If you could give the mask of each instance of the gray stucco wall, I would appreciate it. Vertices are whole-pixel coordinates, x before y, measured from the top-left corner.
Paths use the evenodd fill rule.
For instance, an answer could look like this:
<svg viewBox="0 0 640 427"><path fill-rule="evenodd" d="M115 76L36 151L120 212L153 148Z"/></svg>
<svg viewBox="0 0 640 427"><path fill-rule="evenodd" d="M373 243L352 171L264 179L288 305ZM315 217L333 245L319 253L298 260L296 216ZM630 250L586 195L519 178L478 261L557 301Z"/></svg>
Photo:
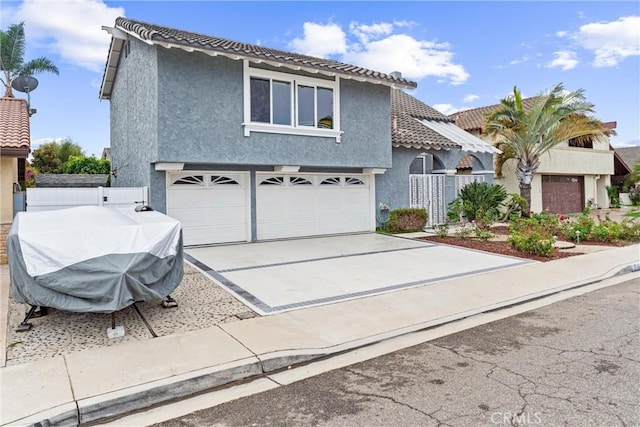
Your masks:
<svg viewBox="0 0 640 427"><path fill-rule="evenodd" d="M120 59L119 67L112 91L110 103L110 147L112 170L116 170L116 176L111 179L112 186L121 187L150 186L149 163L156 157L157 145L157 113L155 107L157 100L157 65L155 49L133 38L130 41L130 50L127 56L123 54Z"/></svg>
<svg viewBox="0 0 640 427"><path fill-rule="evenodd" d="M243 120L243 62L221 57L210 57L203 54L158 48L158 113L159 121L158 136L159 146L157 157L152 161L263 165L288 165L338 167L389 167L391 163L390 128L390 89L385 86L346 80L342 80L340 86L340 109L341 129L344 133L341 144L330 138L252 132L249 137L244 137Z"/></svg>

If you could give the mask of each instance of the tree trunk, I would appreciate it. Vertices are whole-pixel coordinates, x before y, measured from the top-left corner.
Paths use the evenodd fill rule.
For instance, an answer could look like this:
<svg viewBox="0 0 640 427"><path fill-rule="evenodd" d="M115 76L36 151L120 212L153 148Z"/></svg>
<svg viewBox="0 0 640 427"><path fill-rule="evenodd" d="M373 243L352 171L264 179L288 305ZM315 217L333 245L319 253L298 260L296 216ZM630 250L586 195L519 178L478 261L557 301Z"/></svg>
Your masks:
<svg viewBox="0 0 640 427"><path fill-rule="evenodd" d="M531 202L531 184L527 184L520 182L519 189L520 187L520 195L524 198L526 202L524 207L523 208L523 215L524 217L528 217L530 216L531 208L530 210Z"/></svg>

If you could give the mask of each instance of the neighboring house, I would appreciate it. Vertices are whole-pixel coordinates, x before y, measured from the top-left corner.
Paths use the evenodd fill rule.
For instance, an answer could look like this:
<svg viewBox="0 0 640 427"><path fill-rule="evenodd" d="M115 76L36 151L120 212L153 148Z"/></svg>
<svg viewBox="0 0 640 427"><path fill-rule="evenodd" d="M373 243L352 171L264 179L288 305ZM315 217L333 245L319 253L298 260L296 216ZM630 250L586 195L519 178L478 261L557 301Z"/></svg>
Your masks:
<svg viewBox="0 0 640 427"><path fill-rule="evenodd" d="M102 159L111 161L110 148L108 147L103 148L103 149L101 157Z"/></svg>
<svg viewBox="0 0 640 427"><path fill-rule="evenodd" d="M551 213L580 213L588 203L601 208L609 208L609 202L606 187L611 185L611 177L614 173L614 152L610 148L609 141L594 141L581 145L572 140L559 144L541 157L541 162L534 176L531 186L531 211L538 212L548 209ZM471 134L480 137L485 116L499 107L499 104L462 111L450 115L457 125ZM509 193L519 193L519 183L515 174L516 159L511 159L504 164L501 177L495 176L494 181L504 186ZM528 98L523 101L526 109L535 98ZM616 123L610 122L605 124L611 129L615 129Z"/></svg>
<svg viewBox="0 0 640 427"><path fill-rule="evenodd" d="M35 177L35 188L89 188L106 187L108 183L109 175L107 174L37 174Z"/></svg>
<svg viewBox="0 0 640 427"><path fill-rule="evenodd" d="M640 146L635 147L625 147L615 148L615 167L616 171L615 175L612 179L612 183L622 185L626 179L626 175L631 173L635 164L640 164Z"/></svg>
<svg viewBox="0 0 640 427"><path fill-rule="evenodd" d="M24 182L25 168L25 162L30 150L30 134L28 105L25 99L2 97L0 101L0 249L0 263L7 263L5 241L14 216L14 191L19 188L19 182Z"/></svg>
<svg viewBox="0 0 640 427"><path fill-rule="evenodd" d="M391 126L391 88L414 88L416 84L395 74L385 74L351 65L173 29L119 17L110 31L112 38L99 98L110 100L111 134L112 186L149 186L151 207L181 220L186 244L204 244L376 230L376 203L392 201L399 190L406 193L393 206L407 206L409 165L420 151L419 147L405 150L407 159L402 175L401 189L389 185L383 192L378 187L378 177L386 176L392 166ZM453 168L457 160L443 166Z"/></svg>
<svg viewBox="0 0 640 427"><path fill-rule="evenodd" d="M494 147L480 139L465 132L454 124L454 120L399 89L393 89L391 94L392 166L385 174L377 177L377 200L393 208L410 206L415 207L423 207L429 211L429 225L445 222L447 204L457 197L457 193L461 187L476 179L489 182L493 181L493 154L498 151Z"/></svg>

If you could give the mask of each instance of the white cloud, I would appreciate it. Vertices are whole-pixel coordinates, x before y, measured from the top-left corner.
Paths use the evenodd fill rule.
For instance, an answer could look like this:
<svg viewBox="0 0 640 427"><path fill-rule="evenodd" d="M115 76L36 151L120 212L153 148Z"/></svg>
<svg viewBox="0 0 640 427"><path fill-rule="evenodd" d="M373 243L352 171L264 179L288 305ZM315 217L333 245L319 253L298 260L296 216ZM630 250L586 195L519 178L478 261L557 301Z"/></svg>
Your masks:
<svg viewBox="0 0 640 427"><path fill-rule="evenodd" d="M405 78L420 79L427 77L437 77L454 85L465 83L469 76L464 67L454 62L450 44L416 39L406 34L393 33L397 28L408 27L414 24L404 21L397 23L377 23L369 25L353 22L349 24L349 34L345 33L339 25L332 23L326 25L308 22L303 25L304 36L293 40L289 46L298 52L314 56L325 57L331 55L339 55L342 61L387 73L399 70ZM349 35L354 39L351 43L348 39Z"/></svg>
<svg viewBox="0 0 640 427"><path fill-rule="evenodd" d="M478 95L472 94L468 94L463 98L463 102L466 103L470 103L475 101L479 99L480 98Z"/></svg>
<svg viewBox="0 0 640 427"><path fill-rule="evenodd" d="M64 61L97 72L101 72L104 66L111 37L105 32L100 29L102 25L113 26L116 17L124 15L124 9L110 7L99 0L24 0L19 6L12 10L11 22L25 21L25 32L28 43L58 54Z"/></svg>
<svg viewBox="0 0 640 427"><path fill-rule="evenodd" d="M518 59L513 60L509 62L509 65L516 65L528 62L530 60L530 56L528 55L524 55L524 56Z"/></svg>
<svg viewBox="0 0 640 427"><path fill-rule="evenodd" d="M557 31L555 34L557 37L562 38L567 36L568 34L568 32L566 31Z"/></svg>
<svg viewBox="0 0 640 427"><path fill-rule="evenodd" d="M430 106L434 107L433 108L446 115L449 115L457 112L462 110L464 108L453 106L455 105L449 104L435 104Z"/></svg>
<svg viewBox="0 0 640 427"><path fill-rule="evenodd" d="M319 57L324 57L336 54L343 54L347 50L346 41L346 35L340 26L333 23L329 23L325 25L311 22L304 22L303 27L304 34L303 38L295 38L289 43L290 47L299 52L309 55Z"/></svg>
<svg viewBox="0 0 640 427"><path fill-rule="evenodd" d="M564 71L572 69L576 67L579 61L575 52L569 51L555 51L554 54L555 58L544 66L550 68L560 68Z"/></svg>
<svg viewBox="0 0 640 427"><path fill-rule="evenodd" d="M575 41L584 48L593 52L595 56L592 64L596 67L603 67L616 66L620 61L629 56L636 56L640 55L640 16L627 16L611 22L605 22L591 23L581 26L578 32L574 37Z"/></svg>
<svg viewBox="0 0 640 427"><path fill-rule="evenodd" d="M349 31L353 34L364 44L368 43L371 38L377 38L391 34L393 30L393 24L389 23L380 23L369 25L364 24L360 24L356 22L351 22L349 26Z"/></svg>

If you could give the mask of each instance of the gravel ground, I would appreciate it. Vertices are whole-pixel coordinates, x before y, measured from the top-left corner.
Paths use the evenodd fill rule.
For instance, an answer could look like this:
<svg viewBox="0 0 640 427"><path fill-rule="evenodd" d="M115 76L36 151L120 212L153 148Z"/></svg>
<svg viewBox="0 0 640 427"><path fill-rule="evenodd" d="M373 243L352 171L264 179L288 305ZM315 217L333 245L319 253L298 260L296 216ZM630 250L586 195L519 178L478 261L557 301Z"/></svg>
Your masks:
<svg viewBox="0 0 640 427"><path fill-rule="evenodd" d="M33 326L29 332L16 332L15 328L23 319L29 306L25 304L19 304L10 299L9 306L9 324L7 342L7 365L14 365L67 354L92 348L116 345L127 342L151 339L155 336L162 336L210 327L220 324L257 316L255 313L193 267L185 263L184 277L181 283L171 295L179 303L177 308L163 309L158 302L137 303L120 311L115 313L116 324L125 326L125 336L121 338L109 339L105 330L111 327L111 315L99 313L74 313L50 309L47 316L30 320Z"/></svg>

